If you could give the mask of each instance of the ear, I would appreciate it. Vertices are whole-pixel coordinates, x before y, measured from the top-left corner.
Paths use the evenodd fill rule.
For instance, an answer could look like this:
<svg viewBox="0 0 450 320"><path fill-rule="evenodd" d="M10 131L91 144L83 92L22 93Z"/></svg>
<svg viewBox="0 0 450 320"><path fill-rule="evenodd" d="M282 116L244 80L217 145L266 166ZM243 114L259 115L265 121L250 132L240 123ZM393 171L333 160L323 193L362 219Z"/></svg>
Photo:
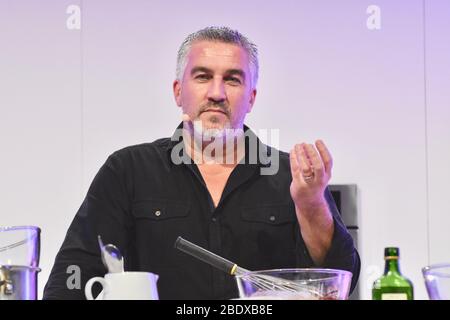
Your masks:
<svg viewBox="0 0 450 320"><path fill-rule="evenodd" d="M257 91L256 89L252 89L252 91L250 95L249 106L247 112L248 113L250 113L252 110L253 106L255 102Z"/></svg>
<svg viewBox="0 0 450 320"><path fill-rule="evenodd" d="M180 108L181 106L181 84L179 80L175 80L173 83L173 91L176 103Z"/></svg>

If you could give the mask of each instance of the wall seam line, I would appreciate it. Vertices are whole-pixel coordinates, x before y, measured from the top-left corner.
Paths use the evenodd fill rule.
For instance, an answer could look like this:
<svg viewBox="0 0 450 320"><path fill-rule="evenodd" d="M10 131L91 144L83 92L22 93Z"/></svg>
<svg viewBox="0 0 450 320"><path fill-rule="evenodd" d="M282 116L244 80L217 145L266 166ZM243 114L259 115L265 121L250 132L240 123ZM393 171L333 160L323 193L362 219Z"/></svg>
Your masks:
<svg viewBox="0 0 450 320"><path fill-rule="evenodd" d="M424 89L424 116L425 150L425 181L426 211L427 238L427 262L430 266L430 252L431 248L430 239L431 232L430 227L430 214L429 191L429 151L428 144L429 140L428 135L428 120L427 89L427 68L426 27L426 0L422 0L423 28L423 57Z"/></svg>

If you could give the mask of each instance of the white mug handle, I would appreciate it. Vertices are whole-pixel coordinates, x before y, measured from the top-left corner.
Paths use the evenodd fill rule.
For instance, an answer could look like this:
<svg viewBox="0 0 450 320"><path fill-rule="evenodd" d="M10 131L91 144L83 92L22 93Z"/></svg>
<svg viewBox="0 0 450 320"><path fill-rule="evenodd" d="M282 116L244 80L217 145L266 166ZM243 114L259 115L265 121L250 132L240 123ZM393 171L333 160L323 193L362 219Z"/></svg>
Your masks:
<svg viewBox="0 0 450 320"><path fill-rule="evenodd" d="M101 292L97 298L98 298L101 296L107 285L107 284L104 278L100 277L93 277L95 278L91 278L86 284L85 289L85 293L87 300L95 300L92 294L92 287L95 282L99 282L102 286L103 287L103 291Z"/></svg>

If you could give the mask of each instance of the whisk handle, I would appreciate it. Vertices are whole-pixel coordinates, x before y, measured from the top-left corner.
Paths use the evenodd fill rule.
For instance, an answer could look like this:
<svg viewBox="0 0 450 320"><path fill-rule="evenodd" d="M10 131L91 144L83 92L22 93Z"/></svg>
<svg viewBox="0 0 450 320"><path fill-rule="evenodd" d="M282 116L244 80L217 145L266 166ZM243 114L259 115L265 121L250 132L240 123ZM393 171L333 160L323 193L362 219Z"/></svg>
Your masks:
<svg viewBox="0 0 450 320"><path fill-rule="evenodd" d="M175 248L176 248L200 260L229 274L234 275L238 267L236 264L209 251L182 238L183 237L178 237L175 243Z"/></svg>

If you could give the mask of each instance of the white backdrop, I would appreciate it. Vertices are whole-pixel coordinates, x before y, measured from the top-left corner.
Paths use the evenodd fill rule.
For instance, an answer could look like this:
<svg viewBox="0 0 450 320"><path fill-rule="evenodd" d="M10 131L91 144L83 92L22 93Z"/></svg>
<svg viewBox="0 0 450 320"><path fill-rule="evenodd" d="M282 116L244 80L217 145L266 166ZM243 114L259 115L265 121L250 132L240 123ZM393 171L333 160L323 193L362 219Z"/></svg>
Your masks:
<svg viewBox="0 0 450 320"><path fill-rule="evenodd" d="M120 148L170 135L180 120L180 112L174 102L171 89L175 71L176 50L187 34L209 25L226 25L240 30L259 46L261 71L256 104L246 123L254 129L280 129L280 148L287 151L296 142L324 139L333 153L335 162L332 184L357 183L360 193L361 295L369 300L371 283L382 272L384 246L400 246L402 272L414 282L417 299L427 298L420 269L427 264L450 261L449 245L450 209L447 182L450 178L450 94L448 88L450 81L450 3L445 0L363 1L230 1L214 4L206 0L176 1L140 1L0 0L0 143L2 150L0 161L0 225L36 225L42 228L41 274L39 280L39 298L69 224L81 203L93 177L108 155Z"/></svg>

